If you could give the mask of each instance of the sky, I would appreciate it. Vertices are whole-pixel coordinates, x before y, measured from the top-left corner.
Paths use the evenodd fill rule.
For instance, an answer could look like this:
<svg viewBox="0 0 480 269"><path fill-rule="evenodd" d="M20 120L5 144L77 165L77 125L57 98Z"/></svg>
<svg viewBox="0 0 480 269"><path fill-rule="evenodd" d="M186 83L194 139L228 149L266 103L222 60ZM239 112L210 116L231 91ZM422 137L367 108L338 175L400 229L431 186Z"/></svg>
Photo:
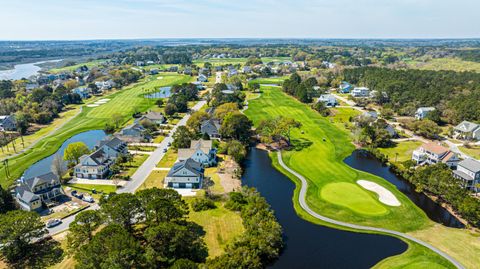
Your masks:
<svg viewBox="0 0 480 269"><path fill-rule="evenodd" d="M47 40L120 39L149 38L334 38L480 38L479 0L0 0L0 40Z"/></svg>

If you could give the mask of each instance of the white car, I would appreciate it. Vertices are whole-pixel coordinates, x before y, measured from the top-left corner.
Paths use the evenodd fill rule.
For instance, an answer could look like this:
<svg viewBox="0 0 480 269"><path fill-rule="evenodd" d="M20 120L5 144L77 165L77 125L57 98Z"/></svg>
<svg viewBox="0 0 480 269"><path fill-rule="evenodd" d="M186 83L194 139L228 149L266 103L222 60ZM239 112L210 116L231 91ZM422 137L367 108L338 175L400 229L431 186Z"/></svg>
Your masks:
<svg viewBox="0 0 480 269"><path fill-rule="evenodd" d="M62 223L63 222L59 219L51 219L47 221L46 226L47 228L51 228L56 226Z"/></svg>
<svg viewBox="0 0 480 269"><path fill-rule="evenodd" d="M93 203L94 201L94 200L91 196L87 196L85 195L82 200L89 203Z"/></svg>

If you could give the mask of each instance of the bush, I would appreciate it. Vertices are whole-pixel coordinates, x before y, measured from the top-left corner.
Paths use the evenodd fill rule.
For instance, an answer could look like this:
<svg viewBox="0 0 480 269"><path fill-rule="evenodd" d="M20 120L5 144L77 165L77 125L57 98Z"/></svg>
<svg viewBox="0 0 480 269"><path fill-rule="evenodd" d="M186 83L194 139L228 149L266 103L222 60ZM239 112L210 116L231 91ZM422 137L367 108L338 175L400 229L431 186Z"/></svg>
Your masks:
<svg viewBox="0 0 480 269"><path fill-rule="evenodd" d="M193 211L198 212L216 208L216 207L215 203L211 200L206 198L195 198L192 202L191 206L192 206Z"/></svg>

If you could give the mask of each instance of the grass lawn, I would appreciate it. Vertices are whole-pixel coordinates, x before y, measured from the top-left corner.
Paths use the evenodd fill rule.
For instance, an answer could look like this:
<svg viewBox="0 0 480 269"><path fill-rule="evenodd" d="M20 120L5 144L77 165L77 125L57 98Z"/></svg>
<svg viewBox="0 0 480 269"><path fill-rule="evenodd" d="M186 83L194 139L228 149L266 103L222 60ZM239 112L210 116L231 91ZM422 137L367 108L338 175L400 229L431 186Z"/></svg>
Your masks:
<svg viewBox="0 0 480 269"><path fill-rule="evenodd" d="M153 143L161 143L164 139L165 137L161 135L159 135L153 139Z"/></svg>
<svg viewBox="0 0 480 269"><path fill-rule="evenodd" d="M220 194L225 193L225 190L221 184L219 175L217 174L218 168L216 167L210 167L205 169L205 177L210 177L211 180L213 184L214 185L210 186L210 189L212 192Z"/></svg>
<svg viewBox="0 0 480 269"><path fill-rule="evenodd" d="M260 78L254 79L248 82L249 84L253 83L264 84L276 84L280 85L284 82L283 81L289 78L289 76L283 76L281 77L276 77L264 78Z"/></svg>
<svg viewBox="0 0 480 269"><path fill-rule="evenodd" d="M73 71L80 67L85 65L86 66L89 68L91 68L99 64L105 61L103 60L96 60L92 61L81 63L75 65L62 67L60 68L55 68L48 70L51 73L58 73L66 71Z"/></svg>
<svg viewBox="0 0 480 269"><path fill-rule="evenodd" d="M18 156L9 159L9 164L11 177L6 180L5 173L5 167L0 164L0 182L3 187L7 187L11 185L14 179L19 178L23 172L32 164L50 155L54 154L65 140L79 133L90 130L99 129L103 129L106 123L111 121L111 115L118 113L123 116L126 122L130 119L132 114L135 110L140 111L147 111L150 107L154 106L154 100L143 97L144 93L153 87L157 87L160 85L172 85L184 83L189 81L193 78L183 75L162 73L163 79L158 81L155 77L148 77L139 82L124 89L102 98L112 99L107 103L98 107L84 107L81 113L77 116L69 121L50 136L45 137L41 140L33 147Z"/></svg>
<svg viewBox="0 0 480 269"><path fill-rule="evenodd" d="M169 148L165 155L157 165L157 167L164 168L171 168L177 159L177 153L173 148Z"/></svg>
<svg viewBox="0 0 480 269"><path fill-rule="evenodd" d="M168 171L158 170L153 170L144 182L138 189L138 190L147 189L155 187L159 188L163 188L164 180L165 176L167 175Z"/></svg>
<svg viewBox="0 0 480 269"><path fill-rule="evenodd" d="M107 194L116 191L117 187L113 185L105 185L85 184L66 184L65 187L69 187L73 190L77 190L77 191L82 193L86 193L90 194L98 203L98 201L101 196L100 192L101 193ZM92 190L95 189L97 193L98 194L93 194Z"/></svg>
<svg viewBox="0 0 480 269"><path fill-rule="evenodd" d="M389 148L378 148L379 151L384 154L388 156L389 160L392 162L403 162L411 159L413 151L422 145L422 142L416 141L404 141L400 142L396 142L394 146Z"/></svg>
<svg viewBox="0 0 480 269"><path fill-rule="evenodd" d="M335 124L335 125L341 129L346 130L354 125L350 122L350 118L354 117L360 114L361 112L353 108L332 108L329 110L333 113L330 117L330 122Z"/></svg>
<svg viewBox="0 0 480 269"><path fill-rule="evenodd" d="M121 173L123 177L124 176L129 176L131 177L136 171L140 165L142 165L145 160L148 159L149 155L143 154L135 154L131 163L130 165L128 162L125 164L125 168L126 170Z"/></svg>
<svg viewBox="0 0 480 269"><path fill-rule="evenodd" d="M211 258L222 254L227 244L231 242L235 237L240 235L243 233L244 229L240 215L223 207L223 203L217 202L217 208L209 210L197 212L191 210L189 214L189 220L190 220L202 226L206 233L204 238L209 252L209 257Z"/></svg>
<svg viewBox="0 0 480 269"><path fill-rule="evenodd" d="M284 94L280 89L272 87L263 87L262 97L251 101L249 109L245 112L256 124L263 119L280 115L294 118L303 123L301 129L292 132L292 141L294 150L283 152L284 162L293 169L303 174L309 182L306 200L310 207L321 214L339 220L370 226L383 227L405 232L426 231L427 237L439 237L437 233L428 232L428 229L434 225L427 217L423 211L417 207L404 195L384 179L351 168L344 163L343 159L351 154L354 148L349 139L349 135L331 123L328 119L321 116L307 106ZM322 189L329 184L336 184L341 183L354 184L357 179L366 179L377 183L388 189L398 198L402 205L398 207L391 207L378 203L376 194L363 189L355 190L355 196L350 195L351 190L343 188L345 184L335 186L340 188L334 191L339 195L345 197L341 205L332 203L322 197ZM415 258L420 258L419 265L439 266L451 266L447 261L429 250L424 249L428 254L423 254L420 246L412 242L408 252L382 262L382 268L389 268L396 264L415 262ZM295 208L301 217L315 223L332 226L312 217L303 211L298 202L299 188L296 188L293 199ZM363 212L358 209L355 198L362 192L372 198L362 204ZM299 181L281 168L275 158L271 158L273 165L288 176L298 185ZM386 212L381 215L375 215L370 213L377 212L383 207ZM327 192L331 191L332 185L327 188ZM467 264L465 259L459 260ZM455 253L447 252L452 255Z"/></svg>
<svg viewBox="0 0 480 269"><path fill-rule="evenodd" d="M463 146L462 146L457 147L464 153L471 156L476 159L480 159L480 146L475 145L473 145L468 148Z"/></svg>

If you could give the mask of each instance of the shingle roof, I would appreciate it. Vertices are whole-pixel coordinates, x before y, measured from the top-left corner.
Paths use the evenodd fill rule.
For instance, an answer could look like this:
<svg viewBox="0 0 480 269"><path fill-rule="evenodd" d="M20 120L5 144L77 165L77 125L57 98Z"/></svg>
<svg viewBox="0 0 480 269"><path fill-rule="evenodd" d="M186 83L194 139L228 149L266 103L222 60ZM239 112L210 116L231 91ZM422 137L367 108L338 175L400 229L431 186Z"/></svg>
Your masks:
<svg viewBox="0 0 480 269"><path fill-rule="evenodd" d="M479 125L468 121L464 121L455 127L455 131L456 130L463 132L472 132L479 127Z"/></svg>
<svg viewBox="0 0 480 269"><path fill-rule="evenodd" d="M22 185L15 187L15 191L17 195L23 201L29 203L33 201L41 199L40 198L40 197L29 190L26 186Z"/></svg>
<svg viewBox="0 0 480 269"><path fill-rule="evenodd" d="M164 118L163 114L158 112L151 111L147 113L144 117L151 120L162 120L163 122Z"/></svg>
<svg viewBox="0 0 480 269"><path fill-rule="evenodd" d="M422 145L421 147L430 152L434 153L438 155L441 155L447 152L448 150L448 149L444 147L433 142L429 142Z"/></svg>
<svg viewBox="0 0 480 269"><path fill-rule="evenodd" d="M190 159L183 160L179 162L175 163L166 176L171 177L175 177L177 172L184 168L188 170L194 174L200 177L203 173L203 169L202 164L199 163L194 160L189 158Z"/></svg>
<svg viewBox="0 0 480 269"><path fill-rule="evenodd" d="M58 180L58 178L54 173L50 172L50 173L45 174L27 179L24 180L25 183L31 191L35 186L45 183L50 183L54 182Z"/></svg>
<svg viewBox="0 0 480 269"><path fill-rule="evenodd" d="M480 172L480 161L478 161L474 159L466 159L462 161L457 165L460 166L461 166L475 173Z"/></svg>

